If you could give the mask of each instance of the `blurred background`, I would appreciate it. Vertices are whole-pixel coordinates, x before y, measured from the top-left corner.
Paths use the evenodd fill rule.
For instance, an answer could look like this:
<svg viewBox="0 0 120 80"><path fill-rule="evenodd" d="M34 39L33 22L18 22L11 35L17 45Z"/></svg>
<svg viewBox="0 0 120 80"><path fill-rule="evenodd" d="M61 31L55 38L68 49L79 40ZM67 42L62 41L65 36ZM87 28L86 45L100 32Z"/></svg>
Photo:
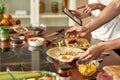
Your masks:
<svg viewBox="0 0 120 80"><path fill-rule="evenodd" d="M62 12L62 6L67 7L69 9L74 9L72 10L76 9L76 7L80 5L87 4L87 0L0 0L0 3L3 3L5 7L4 15L7 14L11 14L12 16L15 20L18 19L21 21L21 25L38 25L42 23L42 24L46 24L48 26L72 26L76 25L75 23ZM89 18L83 20L83 24L86 24L89 20Z"/></svg>

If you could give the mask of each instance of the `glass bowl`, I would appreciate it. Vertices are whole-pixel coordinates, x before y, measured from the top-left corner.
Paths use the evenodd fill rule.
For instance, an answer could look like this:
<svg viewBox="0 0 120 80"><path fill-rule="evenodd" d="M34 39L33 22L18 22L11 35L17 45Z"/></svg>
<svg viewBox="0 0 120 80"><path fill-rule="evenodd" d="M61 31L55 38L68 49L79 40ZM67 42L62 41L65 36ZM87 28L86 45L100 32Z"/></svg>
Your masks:
<svg viewBox="0 0 120 80"><path fill-rule="evenodd" d="M43 34L46 30L47 27L46 24L40 24L40 25L32 27L31 25L32 30L34 33L35 34L39 36L39 35Z"/></svg>
<svg viewBox="0 0 120 80"><path fill-rule="evenodd" d="M99 65L99 62L97 60L93 60L87 61L77 60L76 63L78 70L83 76L90 76L94 75L95 71L96 72Z"/></svg>

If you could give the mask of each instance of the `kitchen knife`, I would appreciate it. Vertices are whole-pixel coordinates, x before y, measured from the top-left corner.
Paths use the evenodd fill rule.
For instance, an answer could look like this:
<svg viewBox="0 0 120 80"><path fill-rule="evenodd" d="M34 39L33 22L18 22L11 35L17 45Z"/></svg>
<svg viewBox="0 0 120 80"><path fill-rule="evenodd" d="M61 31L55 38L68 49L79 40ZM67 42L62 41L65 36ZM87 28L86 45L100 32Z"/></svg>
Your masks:
<svg viewBox="0 0 120 80"><path fill-rule="evenodd" d="M57 35L65 31L63 30L65 29L61 29L59 30L54 32L44 37L49 37Z"/></svg>

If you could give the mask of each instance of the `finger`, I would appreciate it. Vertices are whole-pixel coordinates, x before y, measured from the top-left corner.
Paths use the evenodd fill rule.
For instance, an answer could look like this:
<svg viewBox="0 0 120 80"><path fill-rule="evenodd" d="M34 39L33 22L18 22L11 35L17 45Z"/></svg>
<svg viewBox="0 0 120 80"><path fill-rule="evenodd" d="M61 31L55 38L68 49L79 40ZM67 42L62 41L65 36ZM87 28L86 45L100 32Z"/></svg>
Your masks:
<svg viewBox="0 0 120 80"><path fill-rule="evenodd" d="M72 34L68 37L73 38L76 36L73 34Z"/></svg>
<svg viewBox="0 0 120 80"><path fill-rule="evenodd" d="M87 52L84 53L78 58L82 60L83 59L89 55L89 53Z"/></svg>
<svg viewBox="0 0 120 80"><path fill-rule="evenodd" d="M81 6L79 6L78 5L77 10L80 9L85 8L85 5Z"/></svg>
<svg viewBox="0 0 120 80"><path fill-rule="evenodd" d="M90 8L89 8L87 13L91 13L92 9Z"/></svg>
<svg viewBox="0 0 120 80"><path fill-rule="evenodd" d="M81 60L85 61L88 60L92 60L93 58L93 56L91 55L89 55L87 56Z"/></svg>
<svg viewBox="0 0 120 80"><path fill-rule="evenodd" d="M87 4L85 8L83 11L83 13L88 13L88 12L90 8Z"/></svg>
<svg viewBox="0 0 120 80"><path fill-rule="evenodd" d="M66 33L69 32L75 31L77 27L75 26L71 28L66 31Z"/></svg>
<svg viewBox="0 0 120 80"><path fill-rule="evenodd" d="M68 10L73 14L77 13L76 12L76 10Z"/></svg>
<svg viewBox="0 0 120 80"><path fill-rule="evenodd" d="M69 32L65 34L66 38L74 37L72 33Z"/></svg>

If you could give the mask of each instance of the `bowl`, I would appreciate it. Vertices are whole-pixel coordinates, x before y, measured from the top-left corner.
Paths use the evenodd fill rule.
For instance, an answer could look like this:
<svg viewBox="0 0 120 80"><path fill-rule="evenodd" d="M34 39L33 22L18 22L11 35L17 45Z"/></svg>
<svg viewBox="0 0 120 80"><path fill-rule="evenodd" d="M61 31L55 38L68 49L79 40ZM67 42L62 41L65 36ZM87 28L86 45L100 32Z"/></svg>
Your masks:
<svg viewBox="0 0 120 80"><path fill-rule="evenodd" d="M77 60L76 63L78 70L83 76L90 76L94 75L97 70L98 66L99 66L99 62L97 60L93 60L87 61Z"/></svg>
<svg viewBox="0 0 120 80"><path fill-rule="evenodd" d="M30 46L39 47L37 46L42 46L44 43L45 39L41 37L33 37L28 39L28 43Z"/></svg>
<svg viewBox="0 0 120 80"><path fill-rule="evenodd" d="M16 46L17 47L18 46L22 46L24 43L25 42L21 39L17 37L12 37L10 43L11 45L15 47Z"/></svg>
<svg viewBox="0 0 120 80"><path fill-rule="evenodd" d="M69 63L73 61L74 60L74 56L68 55L62 55L58 57L59 61L66 63Z"/></svg>
<svg viewBox="0 0 120 80"><path fill-rule="evenodd" d="M21 34L26 34L24 33L28 32L28 30L25 26L17 25L13 27L13 30L18 33Z"/></svg>

